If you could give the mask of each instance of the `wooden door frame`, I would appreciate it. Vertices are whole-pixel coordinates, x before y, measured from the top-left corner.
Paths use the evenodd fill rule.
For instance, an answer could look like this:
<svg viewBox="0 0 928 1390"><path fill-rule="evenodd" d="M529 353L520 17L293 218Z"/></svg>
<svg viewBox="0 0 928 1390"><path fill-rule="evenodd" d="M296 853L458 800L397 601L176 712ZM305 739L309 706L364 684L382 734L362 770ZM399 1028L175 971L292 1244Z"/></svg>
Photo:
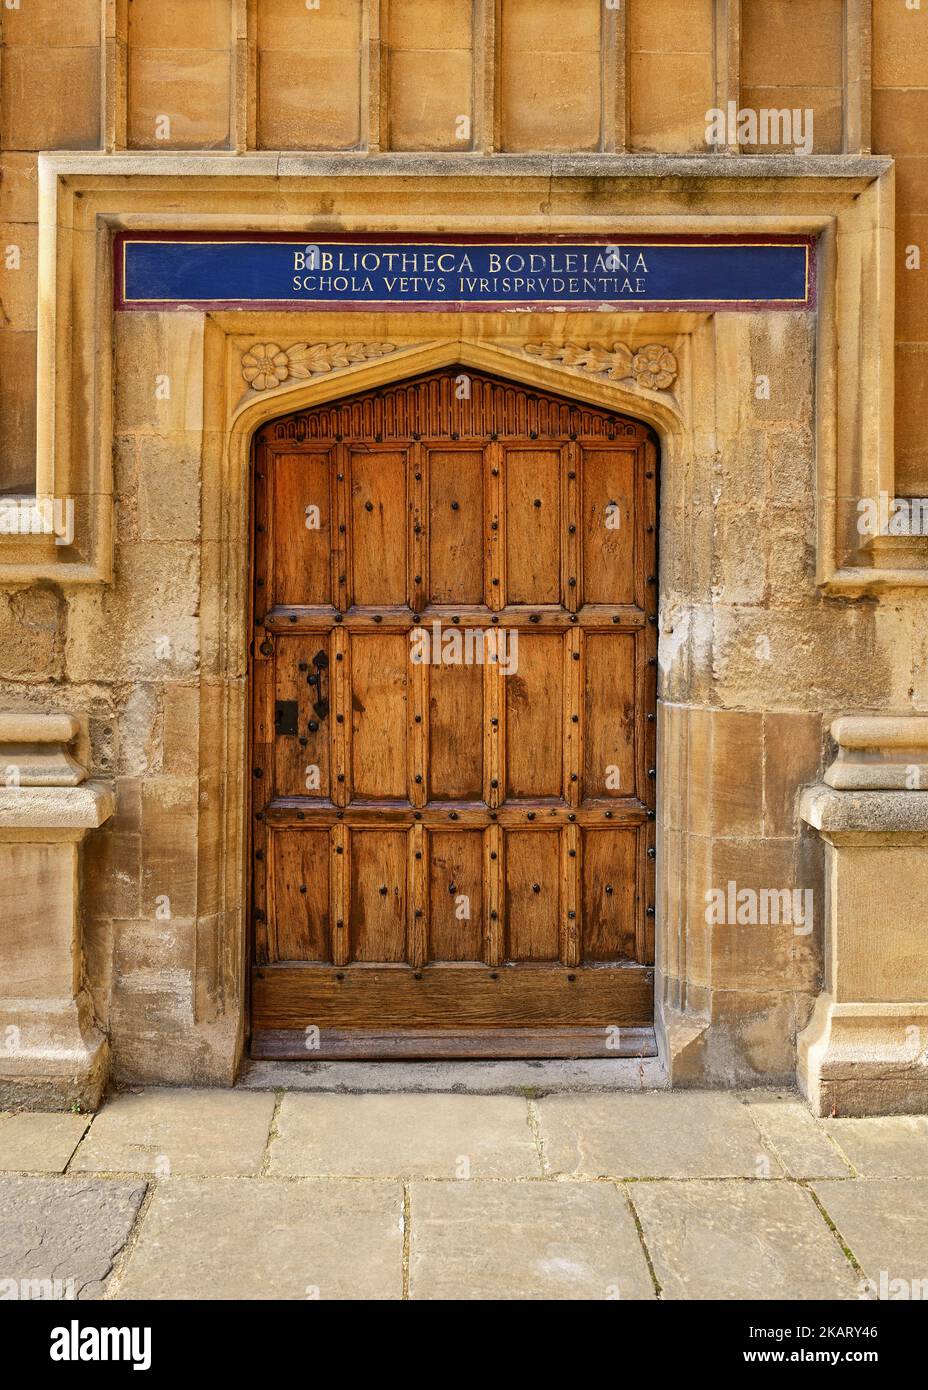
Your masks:
<svg viewBox="0 0 928 1390"><path fill-rule="evenodd" d="M665 433L654 416L661 415L665 426L672 420L674 436L680 432L680 418L662 402L657 410L641 409L645 401L602 400L604 383L589 391L567 373L532 362L527 371L513 369L512 357L481 344L473 344L469 353L464 344L452 342L428 346L429 365L423 366L420 352L404 353L401 360L391 360L387 372L379 362L372 371L351 372L350 380L338 379L336 390L327 389L306 400L307 389L286 392L275 398L276 409L263 410L245 436L247 453L247 639L245 696L246 722L246 770L243 910L245 915L244 950L243 1030L245 1051L250 1051L252 1023L251 970L255 945L255 923L252 909L253 815L252 738L254 602L255 522L255 472L257 432L272 421L318 405L410 380L441 367L470 367L529 390L534 389L580 403L587 403L648 426L654 438L656 548L655 561L659 592L660 558L661 480ZM651 1027L626 1031L631 1035L614 1055L654 1055L658 972L653 961L650 967L654 994ZM610 383L605 392L614 397L629 396L627 391ZM658 725L654 734L654 763L659 766ZM661 894L655 865L654 906ZM465 1045L459 1047L460 1056L474 1056ZM656 824L651 838L657 848L659 832ZM507 1055L504 1044L494 1055L502 1058ZM440 347L441 362L435 362L435 347ZM656 689L656 708L660 703L660 689ZM382 1052L375 1049L372 1056L382 1057ZM536 1055L544 1055L543 1045ZM326 381L326 388L337 383ZM457 1050L453 1044L448 1055Z"/></svg>

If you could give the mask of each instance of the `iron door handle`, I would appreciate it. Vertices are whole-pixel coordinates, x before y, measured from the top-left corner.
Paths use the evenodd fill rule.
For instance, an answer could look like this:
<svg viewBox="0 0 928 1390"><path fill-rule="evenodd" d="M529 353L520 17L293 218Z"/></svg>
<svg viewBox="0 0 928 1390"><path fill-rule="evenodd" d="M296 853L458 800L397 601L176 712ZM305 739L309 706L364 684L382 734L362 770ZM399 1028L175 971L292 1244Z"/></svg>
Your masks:
<svg viewBox="0 0 928 1390"><path fill-rule="evenodd" d="M316 674L308 676L308 683L316 688L317 698L312 707L314 712L320 721L327 717L329 710L329 703L325 696L323 686L323 674L328 668L328 657L325 651L320 649L312 659Z"/></svg>

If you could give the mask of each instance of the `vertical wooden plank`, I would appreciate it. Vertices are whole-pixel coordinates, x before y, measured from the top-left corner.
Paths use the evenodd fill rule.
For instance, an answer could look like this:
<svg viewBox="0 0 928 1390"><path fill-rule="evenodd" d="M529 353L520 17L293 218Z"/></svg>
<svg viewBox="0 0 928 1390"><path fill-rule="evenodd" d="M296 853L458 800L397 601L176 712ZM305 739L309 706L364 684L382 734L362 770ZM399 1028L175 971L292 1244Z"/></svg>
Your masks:
<svg viewBox="0 0 928 1390"><path fill-rule="evenodd" d="M488 663L483 668L484 715L483 720L484 757L483 762L483 799L488 806L494 809L498 808L505 796L505 702L502 685L507 678L501 674L499 663Z"/></svg>
<svg viewBox="0 0 928 1390"><path fill-rule="evenodd" d="M332 799L337 806L344 807L349 803L352 793L350 776L351 760L351 696L350 645L345 627L335 626L332 640L331 698L332 768Z"/></svg>
<svg viewBox="0 0 928 1390"><path fill-rule="evenodd" d="M351 556L351 537L349 525L350 509L350 498L349 459L347 446L343 443L337 443L334 450L335 469L333 486L330 492L332 512L331 542L332 546L332 585L331 590L334 604L338 612L345 613L353 601L353 586Z"/></svg>
<svg viewBox="0 0 928 1390"><path fill-rule="evenodd" d="M564 794L570 806L576 808L580 803L580 776L582 764L582 742L584 735L584 721L574 722L573 715L582 709L582 675L583 671L581 633L580 628L574 627L565 633L564 653Z"/></svg>
<svg viewBox="0 0 928 1390"><path fill-rule="evenodd" d="M407 900L408 904L407 937L407 961L413 968L420 968L426 964L428 957L427 866L426 859L427 839L421 822L415 822L409 834L408 877Z"/></svg>
<svg viewBox="0 0 928 1390"><path fill-rule="evenodd" d="M579 965L581 956L580 937L580 893L581 871L580 861L581 843L580 831L576 824L569 824L562 830L560 839L561 861L560 961L566 966Z"/></svg>
<svg viewBox="0 0 928 1390"><path fill-rule="evenodd" d="M570 441L562 451L560 515L561 587L563 605L571 612L577 612L581 599L580 546L579 541L580 499L581 495L579 473L581 464L579 447L575 441Z"/></svg>
<svg viewBox="0 0 928 1390"><path fill-rule="evenodd" d="M330 918L332 936L331 945L331 959L335 965L346 965L350 958L349 905L350 861L350 839L347 827L343 822L337 822L331 829Z"/></svg>
<svg viewBox="0 0 928 1390"><path fill-rule="evenodd" d="M409 697L406 703L406 725L408 800L413 807L421 808L426 805L429 791L427 769L429 686L431 670L425 663L412 663L410 647L407 641L407 658L409 665L408 691Z"/></svg>
<svg viewBox="0 0 928 1390"><path fill-rule="evenodd" d="M407 489L410 513L408 542L409 556L407 568L410 586L408 600L413 612L421 614L427 603L431 591L428 524L429 516L429 472L427 451L420 442L414 441L409 448L407 458Z"/></svg>
<svg viewBox="0 0 928 1390"><path fill-rule="evenodd" d="M485 453L486 460L485 469L486 500L485 504L486 536L485 603L492 611L499 612L506 604L505 556L506 552L503 464L503 449L497 442L489 443Z"/></svg>
<svg viewBox="0 0 928 1390"><path fill-rule="evenodd" d="M503 916L504 880L504 852L503 833L499 824L490 824L484 834L484 853L485 857L483 881L485 934L484 947L484 960L488 966L498 966L503 962L505 927Z"/></svg>

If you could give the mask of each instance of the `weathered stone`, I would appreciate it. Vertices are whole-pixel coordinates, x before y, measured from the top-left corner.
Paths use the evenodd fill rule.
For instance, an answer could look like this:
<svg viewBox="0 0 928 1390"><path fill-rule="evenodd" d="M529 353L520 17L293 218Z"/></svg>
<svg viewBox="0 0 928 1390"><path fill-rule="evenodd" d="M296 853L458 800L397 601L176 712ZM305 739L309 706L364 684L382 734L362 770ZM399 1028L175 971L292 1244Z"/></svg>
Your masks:
<svg viewBox="0 0 928 1390"><path fill-rule="evenodd" d="M48 1114L25 1112L0 1118L0 1171L8 1172L59 1173L64 1171L73 1152L90 1122L87 1116L59 1113Z"/></svg>
<svg viewBox="0 0 928 1390"><path fill-rule="evenodd" d="M850 1166L804 1104L785 1096L772 1096L758 1091L746 1094L748 1112L789 1177L800 1179L825 1177L844 1178L850 1175Z"/></svg>
<svg viewBox="0 0 928 1390"><path fill-rule="evenodd" d="M116 1259L128 1241L146 1189L144 1184L109 1180L0 1176L0 1207L5 1215L0 1227L0 1267L5 1297L101 1299Z"/></svg>
<svg viewBox="0 0 928 1390"><path fill-rule="evenodd" d="M283 1098L271 1151L270 1172L278 1176L414 1176L438 1178L535 1177L541 1175L541 1163L530 1131L526 1102L517 1097L431 1096L317 1096L289 1094Z"/></svg>
<svg viewBox="0 0 928 1390"><path fill-rule="evenodd" d="M577 1177L650 1178L723 1177L765 1177L779 1174L775 1157L767 1151L746 1107L733 1096L721 1094L682 1093L599 1097L549 1097L538 1101L539 1130L547 1172Z"/></svg>
<svg viewBox="0 0 928 1390"><path fill-rule="evenodd" d="M862 1176L870 1178L928 1178L928 1116L883 1116L882 1117L826 1120L824 1126L854 1167Z"/></svg>
<svg viewBox="0 0 928 1390"><path fill-rule="evenodd" d="M858 1278L807 1191L789 1182L730 1182L634 1183L629 1190L664 1299L779 1300L822 1299L855 1299L858 1295Z"/></svg>
<svg viewBox="0 0 928 1390"><path fill-rule="evenodd" d="M118 1289L117 1298L231 1299L358 1300L401 1299L403 1289L403 1195L401 1185L381 1182L332 1182L299 1184L269 1180L248 1184L180 1179L158 1187ZM257 1239L242 1239L248 1231L259 1234Z"/></svg>
<svg viewBox="0 0 928 1390"><path fill-rule="evenodd" d="M925 1209L925 1183L887 1179L852 1182L822 1181L814 1183L814 1190L842 1239L864 1271L860 1294L884 1300L925 1300L928 1296L928 1213Z"/></svg>
<svg viewBox="0 0 928 1390"><path fill-rule="evenodd" d="M410 1235L409 1277L410 1297L415 1300L630 1300L654 1298L654 1289L632 1216L622 1192L611 1184L499 1183L463 1182L412 1183L409 1207Z"/></svg>
<svg viewBox="0 0 928 1390"><path fill-rule="evenodd" d="M120 1095L101 1112L71 1163L72 1173L126 1172L161 1176L255 1174L261 1170L274 1106L272 1094L189 1091L167 1089Z"/></svg>

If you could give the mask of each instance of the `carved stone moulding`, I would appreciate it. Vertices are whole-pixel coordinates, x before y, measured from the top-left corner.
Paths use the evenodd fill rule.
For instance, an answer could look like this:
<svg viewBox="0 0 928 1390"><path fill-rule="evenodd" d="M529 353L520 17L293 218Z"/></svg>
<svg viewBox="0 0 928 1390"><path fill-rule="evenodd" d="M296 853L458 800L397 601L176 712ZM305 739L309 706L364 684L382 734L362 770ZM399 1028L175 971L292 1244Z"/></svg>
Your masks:
<svg viewBox="0 0 928 1390"><path fill-rule="evenodd" d="M333 343L297 343L287 347L271 342L253 344L242 356L241 365L242 375L247 385L257 392L269 390L280 386L288 380L300 380L348 368L359 363L388 355L398 350L398 345L386 342L343 342Z"/></svg>
<svg viewBox="0 0 928 1390"><path fill-rule="evenodd" d="M634 349L620 342L613 343L611 348L590 344L541 342L525 344L523 350L527 355L613 381L631 384L654 391L671 391L678 374L678 363L675 355L666 345L650 344Z"/></svg>

